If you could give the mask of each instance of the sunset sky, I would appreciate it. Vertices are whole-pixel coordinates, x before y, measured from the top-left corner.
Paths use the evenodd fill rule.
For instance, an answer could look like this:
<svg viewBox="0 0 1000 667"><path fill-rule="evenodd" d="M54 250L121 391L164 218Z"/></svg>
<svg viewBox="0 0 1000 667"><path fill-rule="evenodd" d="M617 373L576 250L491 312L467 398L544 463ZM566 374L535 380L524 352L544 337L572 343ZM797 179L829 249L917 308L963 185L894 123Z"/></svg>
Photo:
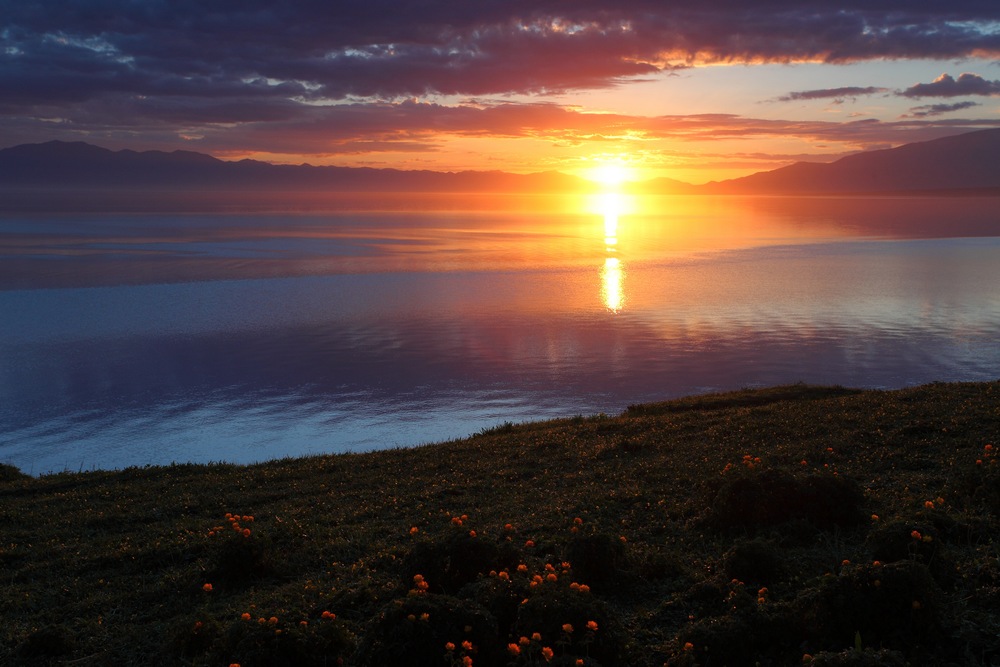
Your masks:
<svg viewBox="0 0 1000 667"><path fill-rule="evenodd" d="M0 0L0 147L53 140L81 140L112 149L194 150L225 159L251 158L279 162L444 170L495 169L518 172L556 170L588 176L604 165L621 165L634 178L665 176L698 183L772 169L800 160L828 161L850 153L1000 126L1000 3L996 0L856 0L835 3L813 0L330 0L284 3L249 0L28 2Z"/></svg>

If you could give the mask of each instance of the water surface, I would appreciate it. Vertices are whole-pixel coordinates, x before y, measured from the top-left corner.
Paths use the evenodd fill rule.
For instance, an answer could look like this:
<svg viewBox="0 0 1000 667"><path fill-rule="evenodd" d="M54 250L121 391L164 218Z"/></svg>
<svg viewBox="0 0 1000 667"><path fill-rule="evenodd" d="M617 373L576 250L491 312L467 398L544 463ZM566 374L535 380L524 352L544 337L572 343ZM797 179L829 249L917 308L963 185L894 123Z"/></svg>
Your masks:
<svg viewBox="0 0 1000 667"><path fill-rule="evenodd" d="M449 200L425 210L399 203L320 212L203 214L7 215L0 222L0 459L36 474L55 470L105 468L187 461L247 462L287 456L407 446L462 436L503 422L619 411L629 404L703 392L797 382L892 388L934 381L985 380L1000 378L1000 210L996 199L644 198L606 195L574 199Z"/></svg>

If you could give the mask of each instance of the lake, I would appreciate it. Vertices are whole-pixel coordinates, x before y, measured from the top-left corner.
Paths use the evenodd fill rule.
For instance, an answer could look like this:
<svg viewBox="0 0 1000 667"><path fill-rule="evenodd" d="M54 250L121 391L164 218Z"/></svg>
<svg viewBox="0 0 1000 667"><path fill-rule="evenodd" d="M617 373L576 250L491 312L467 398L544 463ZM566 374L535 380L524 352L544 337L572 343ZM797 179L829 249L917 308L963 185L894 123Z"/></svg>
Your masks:
<svg viewBox="0 0 1000 667"><path fill-rule="evenodd" d="M0 214L0 459L32 474L188 462L251 462L290 456L383 449L457 438L507 422L619 412L629 405L698 393L799 382L892 389L934 381L994 380L1000 375L1000 204L997 198L917 198L643 197L608 193L575 197L354 197L320 210L95 214Z"/></svg>

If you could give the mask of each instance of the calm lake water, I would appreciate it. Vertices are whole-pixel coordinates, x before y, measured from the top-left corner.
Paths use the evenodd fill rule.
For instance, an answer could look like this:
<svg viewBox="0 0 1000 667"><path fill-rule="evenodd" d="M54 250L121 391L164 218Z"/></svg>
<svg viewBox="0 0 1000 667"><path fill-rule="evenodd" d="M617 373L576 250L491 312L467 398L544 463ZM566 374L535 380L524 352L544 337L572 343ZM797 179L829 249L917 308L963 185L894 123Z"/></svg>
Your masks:
<svg viewBox="0 0 1000 667"><path fill-rule="evenodd" d="M608 195L553 200L539 197L369 200L324 212L73 215L3 214L0 218L0 459L31 473L195 461L249 462L289 456L407 446L463 436L505 422L619 412L630 404L704 392L799 382L893 389L932 381L991 380L1000 377L1000 205L996 198L865 199L640 197Z"/></svg>

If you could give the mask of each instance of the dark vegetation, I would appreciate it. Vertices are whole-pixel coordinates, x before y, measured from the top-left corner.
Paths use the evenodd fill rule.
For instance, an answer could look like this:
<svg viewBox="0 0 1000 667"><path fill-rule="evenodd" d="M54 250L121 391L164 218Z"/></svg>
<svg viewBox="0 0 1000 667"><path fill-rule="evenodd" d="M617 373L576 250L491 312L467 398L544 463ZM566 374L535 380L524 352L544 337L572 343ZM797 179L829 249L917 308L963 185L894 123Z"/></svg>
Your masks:
<svg viewBox="0 0 1000 667"><path fill-rule="evenodd" d="M994 445L1000 445L1000 383L934 385L888 392L798 386L699 397L631 408L623 414L500 427L460 441L406 450L278 461L252 466L177 466L28 478L9 466L0 467L0 665L381 665L784 665L1000 665L1000 470Z"/></svg>

